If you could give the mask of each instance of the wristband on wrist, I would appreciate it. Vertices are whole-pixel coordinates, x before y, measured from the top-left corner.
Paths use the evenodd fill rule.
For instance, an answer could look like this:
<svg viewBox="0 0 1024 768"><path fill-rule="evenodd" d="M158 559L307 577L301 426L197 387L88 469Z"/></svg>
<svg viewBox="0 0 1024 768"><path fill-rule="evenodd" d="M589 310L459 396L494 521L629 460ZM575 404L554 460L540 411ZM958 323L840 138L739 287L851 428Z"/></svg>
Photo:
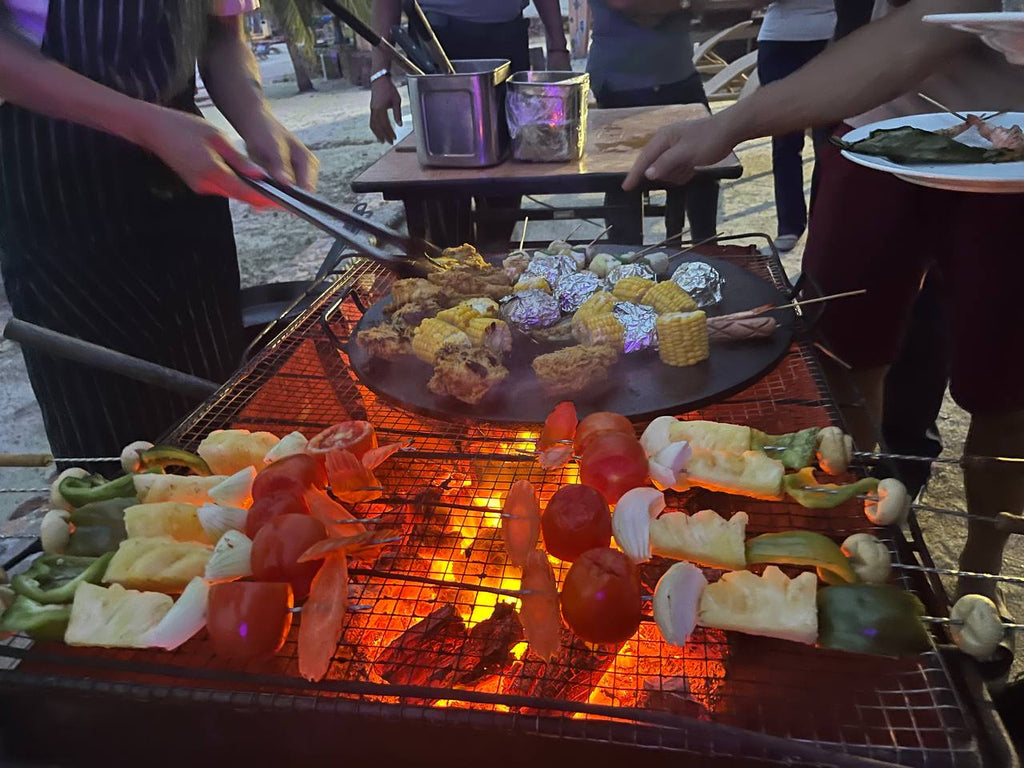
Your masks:
<svg viewBox="0 0 1024 768"><path fill-rule="evenodd" d="M370 76L369 80L370 84L372 84L383 77L390 76L390 71L386 68L376 71Z"/></svg>

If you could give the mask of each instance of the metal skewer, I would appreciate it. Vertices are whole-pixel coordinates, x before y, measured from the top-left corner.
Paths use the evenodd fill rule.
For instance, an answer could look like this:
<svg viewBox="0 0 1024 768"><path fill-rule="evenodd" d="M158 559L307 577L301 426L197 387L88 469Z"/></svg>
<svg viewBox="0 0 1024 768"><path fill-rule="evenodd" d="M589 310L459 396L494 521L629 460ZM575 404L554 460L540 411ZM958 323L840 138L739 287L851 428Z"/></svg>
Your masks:
<svg viewBox="0 0 1024 768"><path fill-rule="evenodd" d="M586 220L581 220L563 239L567 242L583 225L587 223Z"/></svg>
<svg viewBox="0 0 1024 768"><path fill-rule="evenodd" d="M866 294L868 289L859 289L803 300L795 301L774 307L774 309L784 309L802 307L806 305L828 301L835 299Z"/></svg>
<svg viewBox="0 0 1024 768"><path fill-rule="evenodd" d="M688 230L685 229L680 231L680 232L652 245L645 247L634 254L635 258L638 258L659 248L663 247L676 240L681 240L683 236Z"/></svg>
<svg viewBox="0 0 1024 768"><path fill-rule="evenodd" d="M585 246L588 248L594 246L598 240L606 234L612 228L611 224L604 229L596 236Z"/></svg>
<svg viewBox="0 0 1024 768"><path fill-rule="evenodd" d="M449 588L490 593L502 596L517 598L532 594L532 590L515 590L451 581L429 577L410 574L398 574L371 568L349 568L349 574L353 576L362 576L437 586L444 588Z"/></svg>

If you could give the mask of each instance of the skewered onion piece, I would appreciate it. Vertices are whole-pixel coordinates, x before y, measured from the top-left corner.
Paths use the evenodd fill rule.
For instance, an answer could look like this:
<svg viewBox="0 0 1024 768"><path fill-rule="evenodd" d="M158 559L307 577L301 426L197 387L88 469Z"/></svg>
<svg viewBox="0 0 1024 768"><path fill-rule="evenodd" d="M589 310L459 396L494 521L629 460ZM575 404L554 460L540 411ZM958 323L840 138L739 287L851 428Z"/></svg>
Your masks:
<svg viewBox="0 0 1024 768"><path fill-rule="evenodd" d="M701 569L687 562L678 562L668 569L658 582L654 593L653 602L654 618L665 641L671 645L683 647L696 627L701 597L708 583Z"/></svg>
<svg viewBox="0 0 1024 768"><path fill-rule="evenodd" d="M824 427L818 434L816 455L818 463L821 469L831 475L837 475L846 471L852 458L853 452L853 442L851 437L835 426Z"/></svg>
<svg viewBox="0 0 1024 768"><path fill-rule="evenodd" d="M864 510L867 518L875 525L881 525L901 524L906 520L909 513L911 500L904 484L895 478L887 478L879 483L877 490L877 501L870 497L865 500Z"/></svg>
<svg viewBox="0 0 1024 768"><path fill-rule="evenodd" d="M622 495L616 505L612 519L612 532L617 544L634 563L647 562L651 556L651 543L650 536L651 520L659 515L664 510L666 505L664 494L652 488L643 487L633 489Z"/></svg>
<svg viewBox="0 0 1024 768"><path fill-rule="evenodd" d="M674 416L661 416L653 420L644 431L640 439L641 444L649 457L655 456L663 449L672 443L672 428L677 420Z"/></svg>
<svg viewBox="0 0 1024 768"><path fill-rule="evenodd" d="M671 443L656 454L648 459L648 470L653 483L660 489L671 488L675 490L686 490L689 486L686 476L685 468L693 454L692 448L686 440Z"/></svg>
<svg viewBox="0 0 1024 768"><path fill-rule="evenodd" d="M269 464L287 457L293 455L304 453L308 444L307 438L300 432L294 431L284 437L272 448L265 454L264 461Z"/></svg>
<svg viewBox="0 0 1024 768"><path fill-rule="evenodd" d="M951 637L960 650L978 659L986 659L992 656L1005 634L1005 630L996 605L991 599L978 594L968 594L958 599L951 609L950 616L951 621L950 630Z"/></svg>
<svg viewBox="0 0 1024 768"><path fill-rule="evenodd" d="M887 582L891 573L891 557L887 546L875 536L867 533L858 533L850 536L842 543L841 548L844 554L849 560L854 573L864 582L881 584Z"/></svg>

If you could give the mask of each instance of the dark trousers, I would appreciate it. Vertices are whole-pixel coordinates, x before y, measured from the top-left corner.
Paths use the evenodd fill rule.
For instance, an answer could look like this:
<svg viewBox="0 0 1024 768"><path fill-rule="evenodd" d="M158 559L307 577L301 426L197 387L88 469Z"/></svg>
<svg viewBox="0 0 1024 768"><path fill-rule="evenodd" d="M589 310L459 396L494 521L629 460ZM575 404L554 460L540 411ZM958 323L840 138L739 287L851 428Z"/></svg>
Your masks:
<svg viewBox="0 0 1024 768"><path fill-rule="evenodd" d="M773 176L779 235L803 235L807 225L807 207L804 195L803 168L802 154L804 143L804 132L797 132L772 138ZM794 73L825 48L827 41L758 41L758 75L760 83L765 84L782 79ZM816 130L813 135L815 148L824 137L823 132Z"/></svg>
<svg viewBox="0 0 1024 768"><path fill-rule="evenodd" d="M683 229L688 215L693 241L701 241L713 238L716 234L719 191L719 182L713 179L695 179L684 186L667 190L665 225L667 237L676 234ZM611 91L605 88L595 95L600 108L617 108L679 104L701 103L708 106L700 75L695 73L687 79L655 88L625 91ZM606 216L606 223L612 227L608 236L610 242L624 244L641 244L643 240L642 194L615 190L605 194L605 206L619 208Z"/></svg>

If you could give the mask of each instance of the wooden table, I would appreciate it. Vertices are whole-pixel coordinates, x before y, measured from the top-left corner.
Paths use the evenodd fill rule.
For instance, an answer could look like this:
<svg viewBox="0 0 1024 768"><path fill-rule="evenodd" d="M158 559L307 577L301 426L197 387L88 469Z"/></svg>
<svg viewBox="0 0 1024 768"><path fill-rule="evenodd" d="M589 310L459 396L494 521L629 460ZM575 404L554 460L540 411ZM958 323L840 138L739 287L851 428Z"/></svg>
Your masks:
<svg viewBox="0 0 1024 768"><path fill-rule="evenodd" d="M410 235L428 238L441 245L472 241L472 224L487 219L522 218L524 214L515 207L496 209L480 205L481 198L505 198L536 194L575 194L612 191L619 188L641 148L659 127L676 121L698 119L709 114L701 104L616 109L589 109L588 133L584 156L578 161L562 163L534 163L509 160L491 168L473 169L421 167L416 159L414 137L408 136L351 182L354 192L379 192L388 200L401 200L405 206ZM602 205L528 211L531 219L562 219L603 218L609 209ZM743 173L738 157L731 153L727 158L714 166L698 169L697 174L720 179L737 178ZM443 203L474 198L479 202L468 220L454 222L444 219L456 214L441 212ZM665 189L664 184L649 184L646 189ZM663 213L663 208L647 208L650 214ZM438 228L438 221L444 226L444 232L430 231Z"/></svg>

